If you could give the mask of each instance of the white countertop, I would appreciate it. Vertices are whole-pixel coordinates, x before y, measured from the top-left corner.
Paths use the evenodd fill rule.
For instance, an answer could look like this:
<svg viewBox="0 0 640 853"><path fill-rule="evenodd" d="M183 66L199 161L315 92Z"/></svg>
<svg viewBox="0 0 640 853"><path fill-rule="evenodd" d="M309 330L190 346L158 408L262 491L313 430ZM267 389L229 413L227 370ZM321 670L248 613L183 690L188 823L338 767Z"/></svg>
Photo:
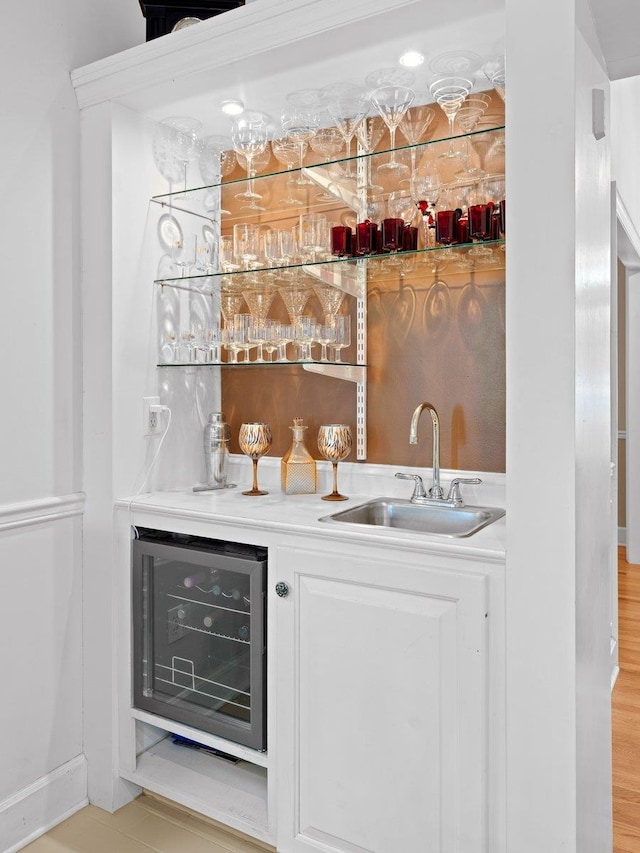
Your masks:
<svg viewBox="0 0 640 853"><path fill-rule="evenodd" d="M279 460L261 460L259 470L259 487L269 489L269 495L254 497L243 496L241 491L250 487L250 461L238 456L230 465L230 482L237 482L239 487L217 491L195 492L190 488L154 492L117 500L116 505L136 512L148 512L162 516L196 520L268 531L278 531L364 544L422 551L503 563L505 556L506 522L504 517L468 537L452 537L345 523L329 523L318 521L322 517L365 502L375 497L410 497L412 484L393 478L386 466L341 465L339 469L339 490L348 495L348 500L340 502L324 502L320 496L330 491L326 466L318 465L320 485L318 495L283 495L279 483ZM462 487L467 504L505 506L504 501L487 499L505 494L501 475L483 475L484 487ZM467 472L444 473L441 481L446 485L452 476L466 476ZM429 485L428 472L420 471Z"/></svg>

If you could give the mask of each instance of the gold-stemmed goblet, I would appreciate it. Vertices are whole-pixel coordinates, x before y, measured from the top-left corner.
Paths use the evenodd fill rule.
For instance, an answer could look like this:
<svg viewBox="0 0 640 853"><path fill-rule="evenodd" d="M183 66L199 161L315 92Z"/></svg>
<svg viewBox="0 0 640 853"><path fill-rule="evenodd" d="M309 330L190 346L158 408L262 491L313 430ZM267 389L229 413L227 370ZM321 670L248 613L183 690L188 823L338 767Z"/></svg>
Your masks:
<svg viewBox="0 0 640 853"><path fill-rule="evenodd" d="M320 425L318 435L318 449L322 456L333 464L333 490L330 494L322 496L322 500L333 501L341 501L349 498L338 492L337 483L337 470L338 462L344 460L350 453L352 446L352 437L350 427L345 424Z"/></svg>
<svg viewBox="0 0 640 853"><path fill-rule="evenodd" d="M243 495L254 496L261 496L269 493L258 488L257 475L257 470L258 460L269 451L272 444L272 435L270 427L267 423L259 422L255 423L245 423L241 425L239 433L239 442L240 448L244 454L251 458L253 465L253 484L251 489L242 492Z"/></svg>

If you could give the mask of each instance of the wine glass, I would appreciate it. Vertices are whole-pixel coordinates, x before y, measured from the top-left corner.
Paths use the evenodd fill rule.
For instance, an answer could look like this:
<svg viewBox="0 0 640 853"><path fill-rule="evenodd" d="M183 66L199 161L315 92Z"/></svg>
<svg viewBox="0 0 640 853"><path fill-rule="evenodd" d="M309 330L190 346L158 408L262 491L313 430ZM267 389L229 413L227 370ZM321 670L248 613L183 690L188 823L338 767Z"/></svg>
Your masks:
<svg viewBox="0 0 640 853"><path fill-rule="evenodd" d="M198 165L201 177L205 185L213 185L219 183L222 178L227 176L235 169L236 161L233 150L229 148L229 141L227 137L220 135L211 135L203 138L203 147L198 159Z"/></svg>
<svg viewBox="0 0 640 853"><path fill-rule="evenodd" d="M344 348L349 347L351 343L351 318L349 315L342 314L331 317L331 324L335 330L335 336L330 345L334 352L334 363L341 363L340 351Z"/></svg>
<svg viewBox="0 0 640 853"><path fill-rule="evenodd" d="M269 425L263 422L242 423L239 432L239 444L241 451L251 459L253 464L253 482L251 490L242 491L242 495L253 496L267 495L268 491L258 489L257 472L258 460L270 450L272 443L272 434Z"/></svg>
<svg viewBox="0 0 640 853"><path fill-rule="evenodd" d="M383 120L389 129L390 137L391 156L389 161L380 165L378 169L382 171L392 171L397 174L402 171L406 171L407 167L396 160L395 143L395 135L397 127L414 100L415 92L406 86L382 86L370 93L369 98L378 111Z"/></svg>
<svg viewBox="0 0 640 853"><path fill-rule="evenodd" d="M322 500L333 501L340 501L348 499L337 491L337 470L338 462L344 460L349 454L352 448L352 437L350 427L345 424L320 425L318 435L318 450L323 457L332 463L333 471L333 489L330 494L322 496Z"/></svg>
<svg viewBox="0 0 640 853"><path fill-rule="evenodd" d="M198 159L203 148L203 141L199 134L202 128L202 123L196 119L183 116L164 119L161 123L169 128L168 142L170 151L182 167L184 180L184 192L187 188L187 171L189 163Z"/></svg>
<svg viewBox="0 0 640 853"><path fill-rule="evenodd" d="M164 179L168 181L169 195L171 196L173 186L182 176L182 166L176 156L172 146L173 128L169 123L171 119L165 119L156 125L153 135L152 145L154 161L156 167Z"/></svg>
<svg viewBox="0 0 640 853"><path fill-rule="evenodd" d="M264 113L257 111L247 111L237 118L233 123L231 131L232 144L235 152L242 155L246 158L246 166L248 185L246 192L236 194L236 198L248 201L247 208L255 210L264 210L257 203L261 198L260 194L256 193L253 188L253 179L255 172L253 165L254 158L265 151L268 140L270 117Z"/></svg>

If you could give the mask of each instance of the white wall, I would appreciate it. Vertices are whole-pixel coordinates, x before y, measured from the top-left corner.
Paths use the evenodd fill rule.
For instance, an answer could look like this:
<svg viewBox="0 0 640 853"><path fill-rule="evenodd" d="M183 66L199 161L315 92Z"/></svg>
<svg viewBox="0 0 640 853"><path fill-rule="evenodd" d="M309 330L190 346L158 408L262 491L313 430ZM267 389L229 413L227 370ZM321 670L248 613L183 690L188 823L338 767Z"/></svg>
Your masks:
<svg viewBox="0 0 640 853"><path fill-rule="evenodd" d="M617 191L636 232L640 235L640 163L638 157L638 150L640 146L640 77L633 77L611 82L612 170L613 178L616 182Z"/></svg>
<svg viewBox="0 0 640 853"><path fill-rule="evenodd" d="M0 629L0 647L9 667L2 675L14 698L0 706L0 727L4 734L0 751L0 850L11 850L86 798L86 770L83 756L81 671L82 647L81 514L82 510L80 306L79 117L68 73L73 67L144 41L145 23L138 5L130 0L62 0L41 2L5 5L0 43L0 75L4 82L1 108L0 177L3 190L0 225L3 261L2 350L0 377L4 403L0 423L0 597L5 606Z"/></svg>
<svg viewBox="0 0 640 853"><path fill-rule="evenodd" d="M591 132L591 89L608 85L593 48L593 33L578 29L590 25L573 5L543 0L535 4L507 3L507 45L509 76L506 123L507 129L509 211L507 273L507 569L506 573L507 671L507 849L524 853L561 850L573 853L604 853L610 849L611 800L609 743L610 667L609 644L610 590L610 406L609 227L610 205L608 138L597 143ZM544 214L540 231L535 224L542 186ZM541 51L555 61L540 64Z"/></svg>

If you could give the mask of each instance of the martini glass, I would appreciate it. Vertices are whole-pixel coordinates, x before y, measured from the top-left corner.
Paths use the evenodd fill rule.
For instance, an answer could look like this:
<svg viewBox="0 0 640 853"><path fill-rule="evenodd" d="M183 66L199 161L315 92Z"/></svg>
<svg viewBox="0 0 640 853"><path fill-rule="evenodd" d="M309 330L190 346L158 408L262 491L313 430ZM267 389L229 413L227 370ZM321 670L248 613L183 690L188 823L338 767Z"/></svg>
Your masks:
<svg viewBox="0 0 640 853"><path fill-rule="evenodd" d="M263 422L243 423L239 431L239 443L241 451L253 461L253 484L251 489L241 493L247 496L260 496L268 494L268 491L260 490L258 486L257 473L258 460L270 450L272 443L272 434L269 425Z"/></svg>
<svg viewBox="0 0 640 853"><path fill-rule="evenodd" d="M324 313L325 325L332 325L332 320L338 312L345 298L345 292L336 287L326 284L320 283L313 285L313 289L320 303Z"/></svg>
<svg viewBox="0 0 640 853"><path fill-rule="evenodd" d="M247 190L237 194L236 198L248 201L247 208L254 210L264 210L257 202L261 199L260 195L253 190L253 179L255 172L253 161L257 156L265 151L268 142L269 124L270 119L265 113L254 111L247 111L237 118L232 125L231 136L233 146L235 153L243 155L246 159L246 167L248 182Z"/></svg>
<svg viewBox="0 0 640 853"><path fill-rule="evenodd" d="M258 347L258 351L256 360L259 362L264 362L263 349L263 343L266 336L264 333L266 326L266 318L277 291L276 287L263 281L259 281L253 286L243 290L242 294L253 319L254 332L260 333L255 337Z"/></svg>
<svg viewBox="0 0 640 853"><path fill-rule="evenodd" d="M405 113L398 126L400 131L408 143L411 147L410 153L411 159L411 177L416 176L416 162L417 150L415 146L420 142L425 140L425 136L435 117L436 113L432 107L425 105L413 106ZM416 95L416 100L426 98L426 95Z"/></svg>
<svg viewBox="0 0 640 853"><path fill-rule="evenodd" d="M365 118L367 111L367 100L364 90L357 86L345 83L346 84L334 84L321 90L326 108L334 123L343 137L345 148L345 157L348 161L351 156L351 144L354 136L360 124ZM349 161L344 172L344 178L355 179L356 175Z"/></svg>
<svg viewBox="0 0 640 853"><path fill-rule="evenodd" d="M391 154L390 160L377 168L382 171L391 171L397 174L407 170L407 166L396 161L395 142L396 130L400 122L413 102L415 95L414 91L404 86L392 86L382 86L370 93L370 99L389 129Z"/></svg>
<svg viewBox="0 0 640 853"><path fill-rule="evenodd" d="M441 156L452 158L458 156L453 146L454 126L456 116L464 100L469 94L473 86L473 81L461 76L437 77L430 85L429 89L434 99L441 108L448 120L450 141L449 150Z"/></svg>
<svg viewBox="0 0 640 853"><path fill-rule="evenodd" d="M322 497L323 500L332 501L342 501L348 498L339 493L337 486L337 464L348 456L352 447L352 437L350 427L345 424L320 425L318 435L318 450L325 459L331 462L333 469L333 489L331 493Z"/></svg>
<svg viewBox="0 0 640 853"><path fill-rule="evenodd" d="M506 99L506 84L505 61L505 57L500 55L493 57L484 64L483 71L488 80L491 82L496 91L504 102Z"/></svg>
<svg viewBox="0 0 640 853"><path fill-rule="evenodd" d="M365 117L359 126L356 133L358 141L363 152L368 155L372 155L383 136L386 126L386 124L380 115L371 116ZM373 192L379 192L384 189L379 185L371 183L371 170L372 162L371 157L367 157L366 161L367 173L367 182L363 189Z"/></svg>

